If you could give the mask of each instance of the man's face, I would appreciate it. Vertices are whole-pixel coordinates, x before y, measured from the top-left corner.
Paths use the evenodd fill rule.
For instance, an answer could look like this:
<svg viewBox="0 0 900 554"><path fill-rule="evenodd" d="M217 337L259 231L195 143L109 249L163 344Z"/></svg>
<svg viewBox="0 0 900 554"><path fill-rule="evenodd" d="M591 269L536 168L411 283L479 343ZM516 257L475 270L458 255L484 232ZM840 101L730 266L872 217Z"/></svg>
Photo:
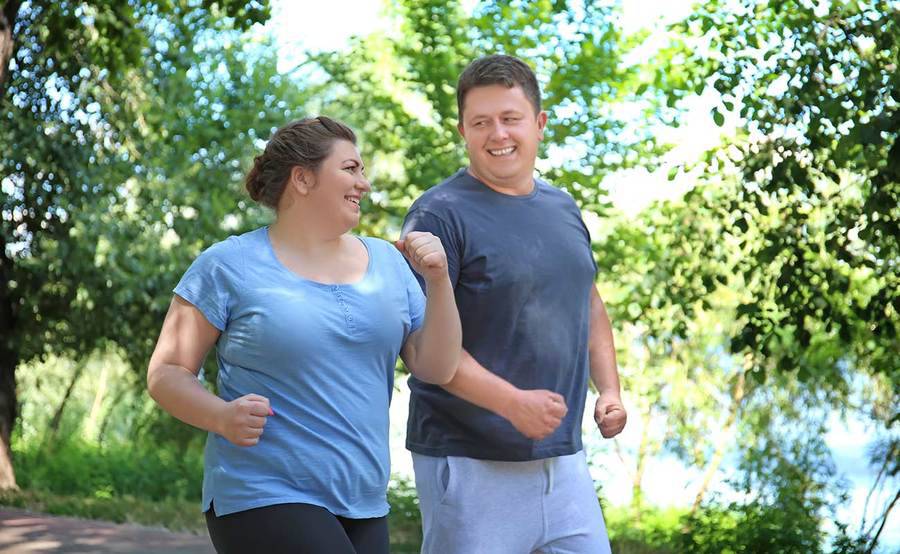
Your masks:
<svg viewBox="0 0 900 554"><path fill-rule="evenodd" d="M465 96L462 118L458 128L466 143L470 164L470 173L493 188L530 191L533 184L533 171L539 143L542 139L547 116L543 111L537 114L521 87L508 88L502 85L490 85L472 88Z"/></svg>

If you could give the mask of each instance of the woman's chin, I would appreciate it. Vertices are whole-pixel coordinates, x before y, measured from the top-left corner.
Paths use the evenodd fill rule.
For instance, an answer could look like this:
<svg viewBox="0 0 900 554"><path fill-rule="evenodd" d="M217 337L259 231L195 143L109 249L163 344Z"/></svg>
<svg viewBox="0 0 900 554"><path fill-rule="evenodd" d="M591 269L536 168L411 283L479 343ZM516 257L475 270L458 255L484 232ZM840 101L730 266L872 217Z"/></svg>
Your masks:
<svg viewBox="0 0 900 554"><path fill-rule="evenodd" d="M345 221L343 226L344 228L343 232L348 233L352 232L360 224L360 220L359 216L354 218L350 218L346 221Z"/></svg>

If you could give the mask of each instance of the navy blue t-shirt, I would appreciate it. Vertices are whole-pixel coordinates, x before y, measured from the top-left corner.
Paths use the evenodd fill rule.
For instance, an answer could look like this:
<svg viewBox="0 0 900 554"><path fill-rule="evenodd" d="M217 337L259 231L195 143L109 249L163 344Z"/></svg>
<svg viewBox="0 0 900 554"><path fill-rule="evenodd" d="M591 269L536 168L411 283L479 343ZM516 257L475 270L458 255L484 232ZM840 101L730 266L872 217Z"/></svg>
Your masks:
<svg viewBox="0 0 900 554"><path fill-rule="evenodd" d="M563 422L553 434L539 442L525 437L502 417L459 398L438 387L410 377L411 396L406 445L410 451L430 456L458 456L501 461L524 461L571 454L582 449L581 426L589 376L588 340L590 313L590 292L596 272L589 235L572 196L538 179L531 194L513 197L495 191L462 170L418 198L407 215L403 230L429 231L440 238L447 252L449 271L462 323L464 348L483 366L521 389L548 389L564 396L569 410Z"/></svg>

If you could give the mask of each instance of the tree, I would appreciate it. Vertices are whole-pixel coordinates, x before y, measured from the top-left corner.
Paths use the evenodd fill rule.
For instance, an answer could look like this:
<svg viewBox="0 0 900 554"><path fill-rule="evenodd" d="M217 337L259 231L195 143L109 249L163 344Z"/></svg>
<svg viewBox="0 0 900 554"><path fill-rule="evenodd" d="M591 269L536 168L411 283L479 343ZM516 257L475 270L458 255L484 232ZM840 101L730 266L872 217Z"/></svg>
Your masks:
<svg viewBox="0 0 900 554"><path fill-rule="evenodd" d="M647 459L663 451L674 454L687 464L706 471L690 514L684 548L700 551L796 549L814 551L824 548L823 516L833 520L835 505L845 500L823 440L826 418L835 413L854 413L857 417L883 419L881 403L890 411L896 391L883 385L883 376L848 363L846 348L821 329L814 331L806 348L790 343L791 334L781 338L787 350L802 353L801 366L794 371L778 371L781 358L764 356L757 352L729 353L730 338L743 326L739 312L756 291L744 283L744 275L728 272L747 252L734 246L741 240L755 246L765 234L750 226L740 239L725 232L730 220L720 216L720 203L741 185L727 182L697 187L687 198L652 205L634 219L623 219L601 232L595 246L601 275L612 275L604 293L617 331L623 386L636 409L630 414L643 423L640 445L623 462L634 460L633 507L635 521L641 516L642 471ZM726 455L740 463L736 488L748 499L723 506L706 496L708 485ZM832 552L857 552L860 544L877 542L878 533L894 503L889 503L857 538L848 536L844 525L836 537L843 546ZM885 477L891 475L891 441L874 454ZM811 219L820 218L819 210L811 210ZM767 532L758 526L767 519Z"/></svg>
<svg viewBox="0 0 900 554"><path fill-rule="evenodd" d="M197 187L209 184L203 178L222 177L221 169L243 160L255 134L235 128L232 139L198 148L195 141L209 136L168 134L173 127L193 133L215 119L234 104L204 104L202 80L196 53L215 52L204 33L213 30L230 37L266 17L269 9L259 2L207 1L202 2L172 1L88 4L67 2L7 2L3 14L14 46L0 38L0 53L11 52L4 62L3 125L0 130L3 197L0 242L0 456L0 489L16 486L9 454L10 433L16 418L15 371L18 363L53 353L79 357L112 343L124 348L130 361L140 367L162 314L161 299L171 279L159 274L209 236L211 219L221 228L222 199L215 191L208 196L217 212L207 212L191 228L198 238L179 248L165 248L167 231L189 217L171 214L173 203L160 185L178 169L192 172ZM208 88L222 99L247 92L246 64L230 56L213 57L231 71L233 87ZM269 102L256 125L271 125L273 112L285 110ZM194 154L189 163L175 163L174 148ZM155 192L154 203L143 202Z"/></svg>
<svg viewBox="0 0 900 554"><path fill-rule="evenodd" d="M749 387L745 382L745 360L728 352L727 343L734 326L733 317L739 298L733 291L722 289L707 293L701 274L680 272L681 267L701 264L709 257L701 239L719 226L714 218L703 217L703 209L682 200L653 204L632 218L622 216L608 219L594 245L603 292L616 333L623 388L634 408L628 418L641 429L640 444L628 457L633 459L632 490L632 510L638 519L642 510L643 478L647 463L662 452L673 453L689 466L705 469L706 478L697 495L699 505L724 456L734 447L735 430ZM617 443L617 448L624 462L630 463ZM686 305L692 307L689 313L682 309Z"/></svg>
<svg viewBox="0 0 900 554"><path fill-rule="evenodd" d="M843 347L852 362L896 384L900 379L898 328L900 324L900 81L900 21L897 1L831 3L818 6L797 0L775 4L748 0L737 2L707 2L674 29L685 37L681 44L665 51L660 62L686 66L685 80L669 91L671 103L711 85L721 94L721 102L710 111L718 124L725 123L724 112L739 116L742 127L728 146L708 154L705 166L712 180L734 167L745 185L717 208L745 256L733 266L751 293L739 311L746 324L731 342L735 351L753 351L768 359L778 359L777 371L799 371L804 379L815 369L802 361L814 335L827 337Z"/></svg>
<svg viewBox="0 0 900 554"><path fill-rule="evenodd" d="M712 108L712 116L722 125L725 111L739 116L744 127L729 146L706 158L709 177L733 167L745 185L731 200L717 205L744 256L733 266L749 294L738 311L745 325L732 339L732 350L752 352L767 363L754 374L760 381L774 373L795 376L813 386L847 391L851 375L865 375L870 386L859 409L888 429L896 425L900 375L898 329L900 325L900 71L900 5L895 1L851 2L816 5L794 1L775 4L746 0L738 2L707 2L683 23L674 26L694 48L674 47L662 57L667 64L680 59L689 70L683 86L671 91L673 101L710 84L721 94L721 104ZM873 449L873 466L887 467L886 449ZM884 522L895 503L889 504L877 520ZM878 531L873 531L869 550L877 543Z"/></svg>
<svg viewBox="0 0 900 554"><path fill-rule="evenodd" d="M8 78L8 69L9 61L12 55L13 47L13 29L21 3L21 1L8 1L3 4L2 10L0 10L0 97L2 97L5 91L5 85Z"/></svg>
<svg viewBox="0 0 900 554"><path fill-rule="evenodd" d="M715 388L699 415L686 410L698 399L672 396L675 386L643 402L673 427L660 445L712 470L733 442L701 441L701 449L686 444L711 424L743 429L750 405L760 412L770 388L789 387L805 392L818 391L830 407L845 406L856 378L864 376L878 393L869 396L869 406L895 406L897 343L896 209L895 131L876 129L883 142L873 146L856 135L846 141L808 123L822 104L839 110L859 128L895 111L894 21L887 7L847 20L818 17L800 2L732 10L733 3L709 3L676 29L684 41L662 49L654 69L624 63L638 40L620 36L612 16L617 8L590 3L505 1L480 4L470 16L449 2L396 2L400 33L359 38L349 52L316 57L330 79L320 85L324 105L363 131L364 154L375 165L375 232L395 231L398 218L419 192L457 169L464 159L455 134L454 81L466 62L478 55L500 51L519 55L533 64L544 88L551 122L539 168L551 181L572 193L582 208L602 214L607 210L601 179L613 171L642 164L652 168L662 147L650 138L655 124L679 113L681 100L713 84L725 96L711 117L722 125L726 112L745 110L748 129L706 156L699 185L678 204L654 210L598 239L595 250L617 302L609 303L616 326L639 328L642 350L677 360L674 364L657 363L645 391L666 383L665 369L682 378L702 377ZM853 44L822 31L832 25L865 26L876 38L875 58L860 57ZM835 63L849 76L856 64L868 71L833 103L829 70ZM729 365L730 372L719 372L682 352L701 343ZM796 72L803 83L778 96L767 94L768 83L782 74L789 80ZM644 118L629 122L618 115L621 106L641 106ZM741 46L756 41L757 28L764 39L755 52ZM697 326L724 322L718 335ZM830 65L815 65L819 49Z"/></svg>
<svg viewBox="0 0 900 554"><path fill-rule="evenodd" d="M847 525L838 521L835 507L848 501L843 485L835 481L835 468L824 439L829 416L827 393L810 389L795 378L777 375L778 386L757 388L754 397L748 400L747 414L741 423L738 435L739 471L732 484L740 494L739 498L723 504L717 500L705 504L702 510L691 513L683 519L684 527L679 538L681 549L692 552L828 552L846 554L861 553L865 540L847 535ZM834 525L830 532L825 526L826 521Z"/></svg>
<svg viewBox="0 0 900 554"><path fill-rule="evenodd" d="M476 57L491 53L517 54L532 63L540 81L550 116L539 170L556 185L570 192L583 209L602 211L608 207L600 182L606 173L643 162L652 166L659 149L647 129L621 117L615 107L640 101L650 121L656 120L652 102L642 101L642 75L638 67L624 63L625 54L638 43L623 38L613 17L618 7L594 3L501 1L481 4L468 16L455 2L399 0L392 5L392 15L398 22L398 31L391 34L375 34L354 40L349 52L327 53L310 59L329 76L316 93L323 106L361 131L364 155L373 160L374 204L369 206L371 230L395 229L406 208L419 194L465 165L464 151L457 130L456 81L463 68Z"/></svg>

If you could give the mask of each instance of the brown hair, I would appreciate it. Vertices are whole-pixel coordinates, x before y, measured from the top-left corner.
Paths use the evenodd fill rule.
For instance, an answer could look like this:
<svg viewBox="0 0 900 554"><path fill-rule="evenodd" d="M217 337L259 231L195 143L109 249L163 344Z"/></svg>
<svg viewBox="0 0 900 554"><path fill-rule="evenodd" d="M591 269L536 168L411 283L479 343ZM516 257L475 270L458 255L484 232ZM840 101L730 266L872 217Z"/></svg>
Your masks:
<svg viewBox="0 0 900 554"><path fill-rule="evenodd" d="M269 140L262 154L255 157L253 165L245 179L245 186L252 199L269 208L276 210L293 168L298 166L314 172L318 170L322 162L331 152L333 144L338 140L346 140L356 145L356 135L347 125L322 115L314 118L305 118L288 123L276 131Z"/></svg>
<svg viewBox="0 0 900 554"><path fill-rule="evenodd" d="M493 85L503 85L510 89L519 85L535 110L535 116L541 112L541 92L535 74L531 68L521 60L515 57L506 55L490 55L475 60L468 65L460 75L457 86L457 99L459 118L462 122L465 97L472 88Z"/></svg>

